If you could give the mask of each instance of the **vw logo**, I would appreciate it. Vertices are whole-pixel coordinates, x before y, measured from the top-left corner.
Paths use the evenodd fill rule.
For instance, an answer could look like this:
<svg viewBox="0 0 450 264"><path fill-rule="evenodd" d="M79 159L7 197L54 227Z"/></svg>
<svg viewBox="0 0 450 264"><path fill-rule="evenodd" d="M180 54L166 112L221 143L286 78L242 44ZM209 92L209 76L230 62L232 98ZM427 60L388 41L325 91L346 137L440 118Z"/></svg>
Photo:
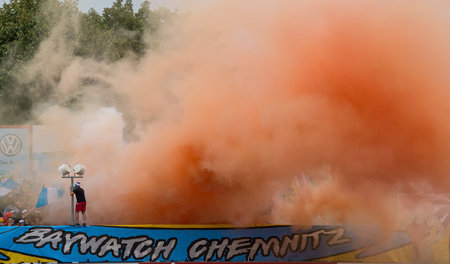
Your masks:
<svg viewBox="0 0 450 264"><path fill-rule="evenodd" d="M14 156L18 154L21 151L22 147L22 143L19 137L13 134L8 134L1 138L0 143L0 150L4 155L9 156Z"/></svg>

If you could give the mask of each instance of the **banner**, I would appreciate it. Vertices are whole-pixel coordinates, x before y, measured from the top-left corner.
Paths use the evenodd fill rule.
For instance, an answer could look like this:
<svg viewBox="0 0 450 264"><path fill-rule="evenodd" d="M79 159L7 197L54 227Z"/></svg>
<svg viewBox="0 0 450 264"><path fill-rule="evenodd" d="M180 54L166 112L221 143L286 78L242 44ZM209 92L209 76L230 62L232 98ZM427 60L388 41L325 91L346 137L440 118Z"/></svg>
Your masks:
<svg viewBox="0 0 450 264"><path fill-rule="evenodd" d="M244 262L273 262L326 261L408 263L413 259L410 234L403 232L396 232L387 236L381 236L382 232L378 228L341 226L316 226L306 229L300 229L290 226L260 226L239 228L230 226L91 226L85 227L63 226L12 226L8 227L0 227L0 262L5 263L32 262ZM432 247L438 247L439 252L433 255L429 263L448 263L448 232L446 236Z"/></svg>

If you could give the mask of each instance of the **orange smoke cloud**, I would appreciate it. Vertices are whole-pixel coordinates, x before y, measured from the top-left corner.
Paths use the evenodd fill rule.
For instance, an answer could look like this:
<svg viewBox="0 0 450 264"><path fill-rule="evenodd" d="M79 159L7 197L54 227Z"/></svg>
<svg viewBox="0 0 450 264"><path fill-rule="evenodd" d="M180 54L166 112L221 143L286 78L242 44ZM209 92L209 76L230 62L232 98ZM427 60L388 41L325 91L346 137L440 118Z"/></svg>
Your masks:
<svg viewBox="0 0 450 264"><path fill-rule="evenodd" d="M450 59L448 32L450 21L445 15L450 6L443 3L388 1L226 1L184 14L168 29L160 52L146 56L138 66L111 77L111 81L127 101L127 114L140 120L138 141L114 147L105 139L113 132L104 130L92 131L87 137L103 139L94 149L89 139L89 152L83 151L83 142L75 151L88 168L89 176L85 178L91 221L101 223L230 223L235 224L280 223L311 224L315 217L328 215L339 221L349 221L354 217L384 221L394 220L395 193L417 191L448 192L450 167L450 110L449 99L450 75L446 73ZM302 173L313 182L288 203L278 204L275 197Z"/></svg>

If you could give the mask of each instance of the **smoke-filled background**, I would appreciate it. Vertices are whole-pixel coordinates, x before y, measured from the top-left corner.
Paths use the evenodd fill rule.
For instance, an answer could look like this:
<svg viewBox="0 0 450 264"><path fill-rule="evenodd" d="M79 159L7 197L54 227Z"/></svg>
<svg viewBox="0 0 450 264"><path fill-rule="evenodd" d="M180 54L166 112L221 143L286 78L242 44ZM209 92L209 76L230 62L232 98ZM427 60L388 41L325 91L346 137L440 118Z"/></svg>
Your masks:
<svg viewBox="0 0 450 264"><path fill-rule="evenodd" d="M69 8L55 20L47 36L37 47L31 58L14 70L17 92L30 94L31 109L26 124L38 123L58 130L63 147L70 154L67 163L82 162L88 170L81 182L86 192L88 204L88 222L98 224L224 223L249 224L378 223L392 227L398 220L398 195L402 193L448 193L450 188L450 66L450 5L442 1L215 1L194 3L157 21L161 23L157 31L147 24L142 29L143 46L129 56L113 49L116 44L107 34L95 43L78 39L85 26L74 8ZM66 223L68 199L62 204L45 213L50 223ZM55 162L55 174L38 174L37 179L49 182L58 177ZM134 39L135 33L118 27L113 31ZM118 52L114 60L105 59L103 50ZM53 6L50 2L39 7L51 14ZM96 52L82 52L87 45ZM45 95L46 100L34 101ZM48 136L49 144L56 139Z"/></svg>

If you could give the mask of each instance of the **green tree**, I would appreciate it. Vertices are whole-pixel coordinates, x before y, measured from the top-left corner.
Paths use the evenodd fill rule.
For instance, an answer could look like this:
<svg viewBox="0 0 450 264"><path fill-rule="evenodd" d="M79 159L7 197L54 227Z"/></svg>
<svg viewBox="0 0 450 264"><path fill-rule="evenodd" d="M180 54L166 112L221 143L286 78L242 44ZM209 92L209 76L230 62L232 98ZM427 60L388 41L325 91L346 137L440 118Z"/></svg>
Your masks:
<svg viewBox="0 0 450 264"><path fill-rule="evenodd" d="M129 56L140 57L151 47L144 40L144 34L156 34L163 24L172 14L168 9L161 9L154 11L150 9L150 2L146 1L143 3L137 12L133 12L133 5L131 0L116 0L111 7L104 9L102 16L98 14L92 9L86 14L81 14L80 19L81 29L79 43L76 50L77 55L85 57L91 57L111 61L116 61Z"/></svg>
<svg viewBox="0 0 450 264"><path fill-rule="evenodd" d="M157 47L157 42L147 43L144 39L145 34L157 34L162 25L168 20L172 13L166 9L150 10L150 2L145 1L137 12L134 12L131 0L117 0L100 15L92 9L85 13L79 11L77 7L77 0L12 0L0 7L0 105L0 124L19 124L31 119L32 107L52 97L52 91L59 81L63 69L58 69L50 83L44 80L37 74L25 80L20 77L21 71L36 54L44 40L58 33L62 43L71 43L73 55L88 58L110 62L114 62L127 57L138 59L149 49ZM85 88L98 80L85 80L80 83L80 88ZM71 25L67 20L68 15L77 17L79 24ZM64 23L64 28L60 26Z"/></svg>
<svg viewBox="0 0 450 264"><path fill-rule="evenodd" d="M32 101L22 87L18 86L14 74L17 69L32 57L39 46L40 41L46 37L49 31L44 23L38 23L38 16L40 1L36 0L12 0L8 3L5 3L0 10L0 62L1 66L0 73L0 92L1 90L0 103L4 106L0 108L0 120L4 123L10 124L28 119L28 111L31 107Z"/></svg>

